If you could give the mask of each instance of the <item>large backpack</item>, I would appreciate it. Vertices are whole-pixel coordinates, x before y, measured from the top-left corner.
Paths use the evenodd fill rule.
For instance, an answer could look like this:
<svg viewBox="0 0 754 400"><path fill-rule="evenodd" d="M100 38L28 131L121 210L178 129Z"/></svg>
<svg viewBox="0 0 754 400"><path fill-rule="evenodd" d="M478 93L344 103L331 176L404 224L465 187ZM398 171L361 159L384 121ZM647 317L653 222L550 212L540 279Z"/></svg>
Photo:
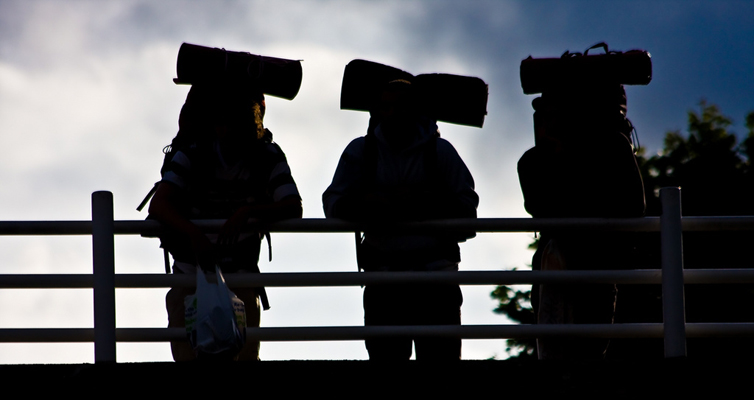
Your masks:
<svg viewBox="0 0 754 400"><path fill-rule="evenodd" d="M359 111L368 111L371 115L368 132L365 137L364 154L365 169L362 179L368 185L374 183L377 167L377 142L373 130L379 123L379 119L373 112L380 92L388 82L395 80L406 80L415 85L422 113L433 120L478 127L482 127L487 113L488 85L480 78L448 74L426 74L414 75L400 69L371 61L357 59L352 61L345 67L341 89L340 108ZM428 186L438 185L437 159L437 140L438 134L425 144L424 156L424 169L427 173L424 184ZM369 270L373 258L361 232L355 232L357 259L359 269ZM469 233L465 238L473 237L475 233Z"/></svg>
<svg viewBox="0 0 754 400"><path fill-rule="evenodd" d="M172 80L177 84L188 84L192 85L179 118L179 131L170 144L163 148L164 157L161 169L161 177L165 173L173 157L178 151L183 150L194 144L203 142L206 138L202 137L202 132L207 132L203 123L197 116L218 105L207 93L221 85L245 88L254 93L262 93L290 100L294 99L298 93L302 79L302 70L300 60L283 59L196 45L183 42L179 50L176 67L177 78ZM157 190L158 180L136 209L140 211L146 206ZM164 251L166 272L170 272L168 250ZM272 141L271 134L265 129L265 140ZM266 234L271 258L271 247L268 234Z"/></svg>
<svg viewBox="0 0 754 400"><path fill-rule="evenodd" d="M162 176L177 150L185 148L201 139L198 133L202 130L194 126L192 130L184 128L196 123L191 120L197 109L215 106L212 101L206 101L205 92L218 85L231 85L248 88L256 92L292 100L297 96L302 80L302 70L300 60L283 59L202 46L183 42L179 50L176 66L177 77L172 80L177 84L189 84L193 86L181 111L179 122L181 128L170 145L163 148L164 158L161 170ZM156 191L159 182L157 182L136 209L140 211L144 208ZM189 99L193 96L197 100L190 106ZM197 93L195 84L200 84L201 89Z"/></svg>
<svg viewBox="0 0 754 400"><path fill-rule="evenodd" d="M587 56L589 48L584 55L566 52L561 59L561 67L534 84L531 70L535 60L530 57L521 63L521 80L526 94L536 90L543 95L532 102L534 114L535 146L522 156L518 164L518 173L527 211L534 217L636 217L644 215L645 205L643 182L637 163L632 135L633 126L626 117L627 105L623 82L638 82L620 75L622 69L615 66L627 62L622 53L612 52L598 56ZM646 76L646 68L642 65L640 76ZM601 63L589 59L593 57L601 58ZM636 63L632 54L628 61ZM553 76L560 76L560 80L553 80ZM602 43L592 47L601 47L606 45ZM550 63L546 68L555 69ZM551 63L554 59L543 59Z"/></svg>

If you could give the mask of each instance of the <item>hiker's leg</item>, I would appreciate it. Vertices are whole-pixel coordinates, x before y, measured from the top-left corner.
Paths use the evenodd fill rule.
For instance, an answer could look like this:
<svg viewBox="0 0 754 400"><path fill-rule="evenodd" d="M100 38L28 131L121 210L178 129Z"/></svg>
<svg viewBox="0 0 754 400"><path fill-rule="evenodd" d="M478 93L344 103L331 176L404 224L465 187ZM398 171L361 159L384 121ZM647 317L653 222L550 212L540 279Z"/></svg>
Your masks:
<svg viewBox="0 0 754 400"><path fill-rule="evenodd" d="M237 288L232 291L244 302L246 313L246 326L249 328L258 328L260 325L260 305L258 293L254 288ZM238 361L255 361L259 360L260 341L252 339L247 335L246 342L238 357Z"/></svg>
<svg viewBox="0 0 754 400"><path fill-rule="evenodd" d="M403 290L402 285L370 285L365 288L364 295L365 326L404 325L407 319L405 313L405 305L403 299ZM370 360L381 361L391 361L410 360L412 352L412 338L390 338L388 339L369 339L365 341Z"/></svg>
<svg viewBox="0 0 754 400"><path fill-rule="evenodd" d="M412 306L417 325L461 325L461 307L463 300L461 290L458 285L417 285L411 292L413 305ZM415 342L416 352L416 359L422 361L456 361L461 359L461 338L416 338Z"/></svg>
<svg viewBox="0 0 754 400"><path fill-rule="evenodd" d="M168 328L185 328L185 310L184 303L185 297L194 293L194 288L179 287L175 287L170 289L166 296L166 305L168 316ZM174 361L192 361L196 359L193 349L189 342L187 337L182 340L176 341L171 341L171 349Z"/></svg>

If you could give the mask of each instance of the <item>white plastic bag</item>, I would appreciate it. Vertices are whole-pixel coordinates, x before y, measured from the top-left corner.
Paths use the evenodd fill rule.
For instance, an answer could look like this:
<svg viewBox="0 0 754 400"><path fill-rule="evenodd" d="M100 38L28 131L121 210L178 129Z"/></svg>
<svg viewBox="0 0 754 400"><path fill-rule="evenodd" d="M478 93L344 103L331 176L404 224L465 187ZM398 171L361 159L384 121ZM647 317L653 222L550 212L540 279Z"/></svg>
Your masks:
<svg viewBox="0 0 754 400"><path fill-rule="evenodd" d="M239 353L245 342L246 334L245 308L243 302L233 293L228 288L218 266L215 270L217 278L217 284L208 282L204 273L201 268L197 268L197 286L195 294L185 297L185 317L187 334L198 358L226 358L231 359Z"/></svg>

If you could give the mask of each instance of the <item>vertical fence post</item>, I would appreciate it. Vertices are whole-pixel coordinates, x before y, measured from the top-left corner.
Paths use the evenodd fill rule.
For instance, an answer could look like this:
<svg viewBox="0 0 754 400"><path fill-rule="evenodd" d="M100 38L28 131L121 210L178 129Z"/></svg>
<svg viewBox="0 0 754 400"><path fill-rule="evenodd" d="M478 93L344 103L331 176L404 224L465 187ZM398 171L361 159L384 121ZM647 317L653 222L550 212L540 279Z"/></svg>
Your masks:
<svg viewBox="0 0 754 400"><path fill-rule="evenodd" d="M92 193L92 224L94 292L94 343L95 363L116 363L115 316L115 290L114 267L114 233L113 196L111 192L105 191L100 191Z"/></svg>
<svg viewBox="0 0 754 400"><path fill-rule="evenodd" d="M681 222L681 193L679 187L667 187L660 190L660 198L662 207L661 222L662 299L663 305L664 341L665 357L686 357L685 308L683 266L682 227Z"/></svg>

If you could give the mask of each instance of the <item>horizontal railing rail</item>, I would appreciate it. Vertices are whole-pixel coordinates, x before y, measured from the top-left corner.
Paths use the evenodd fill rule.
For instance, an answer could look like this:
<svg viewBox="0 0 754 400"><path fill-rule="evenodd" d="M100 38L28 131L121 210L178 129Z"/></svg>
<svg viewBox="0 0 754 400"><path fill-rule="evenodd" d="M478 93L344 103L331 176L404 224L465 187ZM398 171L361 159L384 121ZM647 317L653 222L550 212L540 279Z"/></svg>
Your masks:
<svg viewBox="0 0 754 400"><path fill-rule="evenodd" d="M637 232L660 232L660 217L645 217L640 218L495 218L459 219L390 224L390 228L323 218L312 218L289 220L268 224L249 224L248 230L261 229L283 233L337 233L370 230L399 230L407 232L450 232L460 230L474 230L479 233L534 232L559 230L610 231ZM92 235L92 222L84 220L70 220L68 221L0 221L0 236L69 235ZM754 216L705 217L701 216L688 216L682 218L682 231L687 232L710 231L744 231L754 229ZM122 220L113 222L113 233L120 235L139 235L156 238L162 231L162 227L158 222L150 220ZM210 232L219 230L225 220L203 220L194 222L200 227Z"/></svg>
<svg viewBox="0 0 754 400"><path fill-rule="evenodd" d="M566 337L609 338L662 338L664 334L663 323L606 324L538 325L473 325L451 326L333 326L307 327L271 327L247 328L247 334L262 341L330 341L359 340L396 336L417 335L437 337L460 337L468 339L535 338ZM94 328L8 328L0 330L0 343L63 343L92 342L94 338ZM754 323L686 323L686 336L690 338L716 338L749 337L754 336ZM116 328L116 341L121 342L162 342L185 339L185 330L181 328Z"/></svg>
<svg viewBox="0 0 754 400"><path fill-rule="evenodd" d="M624 284L660 284L662 276L660 269L646 270L586 271L470 271L425 273L421 272L373 272L368 274L356 272L271 273L253 274L255 275L227 273L223 275L226 281L231 287L319 287L362 286L370 284L403 283L439 283L469 285L521 285L554 283L563 284L576 283L599 284L609 283ZM0 274L0 289L46 289L93 288L94 277L90 274ZM194 277L182 275L162 274L115 274L115 288L149 288L194 287L196 282ZM684 284L747 284L754 283L754 269L697 269L683 271Z"/></svg>
<svg viewBox="0 0 754 400"><path fill-rule="evenodd" d="M479 233L583 231L658 232L661 238L662 264L658 269L579 271L469 271L447 272L340 272L225 274L229 286L305 287L324 286L359 286L381 283L449 283L465 285L508 285L554 283L566 284L582 283L662 284L664 323L599 325L492 325L365 327L279 327L249 328L246 334L262 341L358 340L399 335L415 335L477 339L570 337L620 338L625 337L665 337L666 357L685 356L685 337L721 337L754 336L754 323L684 323L683 284L754 283L754 269L705 269L683 270L681 232L754 230L754 217L680 217L680 190L675 188L662 189L663 216L640 218L497 218L459 219L383 225L367 225L329 219L296 219L267 224L250 224L250 230L297 233L325 233L386 230L406 232L434 232L475 231ZM94 274L74 274L0 275L0 289L39 288L94 288L94 328L0 329L0 342L95 342L95 362L116 362L115 342L167 341L185 338L185 331L180 328L115 328L115 288L160 288L195 285L195 277L161 274L114 274L114 235L139 235L156 238L163 229L156 221L114 221L112 214L112 193L96 192L92 195L93 221L0 221L0 235L92 235ZM209 232L219 230L224 220L196 221L200 227Z"/></svg>

